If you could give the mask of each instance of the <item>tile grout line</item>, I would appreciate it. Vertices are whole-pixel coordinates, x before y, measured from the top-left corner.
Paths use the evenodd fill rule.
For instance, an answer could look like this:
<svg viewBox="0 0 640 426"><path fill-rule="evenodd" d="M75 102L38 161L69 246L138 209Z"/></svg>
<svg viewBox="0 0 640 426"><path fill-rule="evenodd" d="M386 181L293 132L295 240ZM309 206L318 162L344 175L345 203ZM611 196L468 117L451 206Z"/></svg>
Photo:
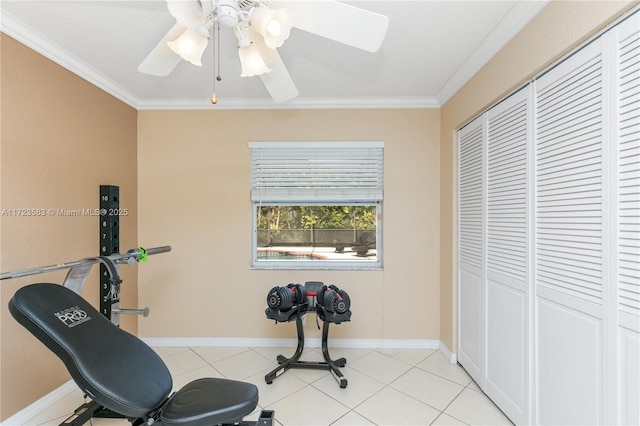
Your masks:
<svg viewBox="0 0 640 426"><path fill-rule="evenodd" d="M356 408L360 406L373 397L387 388L389 388L441 413L435 418L437 419L443 412L428 404L391 386L391 384L410 372L412 369L417 368L422 371L417 365L423 362L434 354L436 351L433 352L425 357L425 358L414 364L403 361L380 351L377 347L370 352L376 352L392 360L402 363L410 367L409 369L401 374L390 382L386 383L380 381L376 378L372 377L368 374L355 369L354 370L383 385L383 387L362 401L352 408L348 407L349 411L334 421L333 424L351 412L365 419L375 425L378 425L374 421L357 411ZM335 400L332 396L327 394L314 386L314 388Z"/></svg>
<svg viewBox="0 0 640 426"><path fill-rule="evenodd" d="M349 363L348 368L382 385L382 387L361 401L356 403L351 407L343 403L335 393L329 394L329 389L325 386L326 392L319 387L322 381L328 376L333 374L329 371L324 375L309 381L296 376L296 379L302 381L302 388L289 392L287 389L287 394L270 403L267 408L282 401L303 389L310 388L317 391L344 407L347 411L329 424L334 425L346 416L352 414L376 425L378 424L356 410L366 402L370 400L385 390L391 390L432 409L439 413L431 423L432 424L442 417L443 414L462 423L467 424L459 419L455 416L445 412L450 408L452 404L460 398L463 392L467 389L471 390L486 397L490 400L483 391L472 388L472 384L478 386L472 379L465 385L419 366L434 355L438 351L434 351L425 357L419 357L419 361L409 361L400 359L393 356L402 352L395 352L392 354L381 352L381 348L368 348L366 353L362 354ZM439 409L393 386L399 379L411 373L413 370L429 374L456 385L461 386L461 388L442 410ZM370 369L364 372L351 367L352 364L372 353L377 353L384 356L388 360L400 363L409 368L387 383L383 382L369 374L374 371ZM222 358L218 361L228 360L251 351L269 362L274 362L266 355L259 352L255 348L244 346L239 346L242 350L239 352ZM220 374L221 377L228 377L220 371L202 355L196 351L197 347L188 347L185 352L190 351L197 356L195 357ZM256 376L260 374L266 374L272 368L270 367L242 379L246 381L251 376ZM196 367L183 372L176 377L193 372L200 367ZM404 356L411 360L418 354L412 353ZM51 421L57 419L50 419L38 425L48 425ZM163 359L163 361L178 354L172 354ZM278 426L288 426L276 420ZM383 360L381 358L381 365L385 365ZM443 369L444 373L449 370ZM67 417L59 417L63 419ZM399 366L399 364L393 366Z"/></svg>
<svg viewBox="0 0 640 426"><path fill-rule="evenodd" d="M469 424L465 422L450 414L444 412L449 408L449 407L464 391L464 390L468 388L466 386L461 389L451 401L442 409L441 413L438 417L439 417L444 414L457 420L465 424ZM436 422L437 418L433 421Z"/></svg>
<svg viewBox="0 0 640 426"><path fill-rule="evenodd" d="M447 405L444 409L440 410L440 409L429 404L401 390L391 386L394 382L404 375L409 373L413 368L412 368L387 385L386 387L390 387L394 390L410 398L435 410L440 412L440 414L444 413L444 410L459 396L462 391L466 388L464 386ZM414 367L421 371L425 371L417 367ZM460 386L459 384L455 383Z"/></svg>

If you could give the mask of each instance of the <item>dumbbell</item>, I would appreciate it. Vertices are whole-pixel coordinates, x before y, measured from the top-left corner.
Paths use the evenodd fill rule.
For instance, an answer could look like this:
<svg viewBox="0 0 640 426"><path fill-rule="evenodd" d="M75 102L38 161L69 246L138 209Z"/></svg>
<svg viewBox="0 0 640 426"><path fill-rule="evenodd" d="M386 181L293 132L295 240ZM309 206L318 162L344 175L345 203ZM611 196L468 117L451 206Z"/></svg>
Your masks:
<svg viewBox="0 0 640 426"><path fill-rule="evenodd" d="M317 303L324 308L328 312L339 314L345 314L350 308L350 299L347 293L333 285L327 286L323 286L317 294Z"/></svg>
<svg viewBox="0 0 640 426"><path fill-rule="evenodd" d="M284 310L289 309L295 305L305 302L307 297L306 290L301 284L290 284L286 286L278 286L273 288L268 292L267 299L267 304L269 308L277 310Z"/></svg>

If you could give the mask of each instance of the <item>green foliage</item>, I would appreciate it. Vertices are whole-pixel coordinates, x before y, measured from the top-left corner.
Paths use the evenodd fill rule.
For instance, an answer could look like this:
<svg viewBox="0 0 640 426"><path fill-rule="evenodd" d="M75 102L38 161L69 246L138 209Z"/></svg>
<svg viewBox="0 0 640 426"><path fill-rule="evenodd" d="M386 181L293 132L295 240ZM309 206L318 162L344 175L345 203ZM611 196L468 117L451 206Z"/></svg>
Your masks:
<svg viewBox="0 0 640 426"><path fill-rule="evenodd" d="M285 229L343 229L376 230L376 206L345 205L345 206L260 206L257 210L257 217L258 229L268 229L273 233Z"/></svg>

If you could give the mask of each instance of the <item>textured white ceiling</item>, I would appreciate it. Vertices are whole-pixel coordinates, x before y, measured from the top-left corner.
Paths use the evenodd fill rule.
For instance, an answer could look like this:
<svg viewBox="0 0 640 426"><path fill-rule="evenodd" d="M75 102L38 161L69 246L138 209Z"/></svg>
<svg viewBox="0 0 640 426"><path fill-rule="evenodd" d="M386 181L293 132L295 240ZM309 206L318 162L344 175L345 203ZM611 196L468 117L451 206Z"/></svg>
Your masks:
<svg viewBox="0 0 640 426"><path fill-rule="evenodd" d="M389 16L388 34L377 53L369 53L296 29L279 51L300 92L299 97L283 105L274 104L258 77L241 78L235 38L230 30L221 29L220 66L222 81L217 84L218 108L339 107L434 107L442 104L459 88L545 5L545 1L354 1L346 3ZM136 68L175 22L169 13L164 0L124 1L21 1L1 0L0 24L3 31L138 109L169 108L213 108L209 102L213 81L212 49L208 48L203 57L203 67L198 67L182 61L169 77L155 77L139 73Z"/></svg>

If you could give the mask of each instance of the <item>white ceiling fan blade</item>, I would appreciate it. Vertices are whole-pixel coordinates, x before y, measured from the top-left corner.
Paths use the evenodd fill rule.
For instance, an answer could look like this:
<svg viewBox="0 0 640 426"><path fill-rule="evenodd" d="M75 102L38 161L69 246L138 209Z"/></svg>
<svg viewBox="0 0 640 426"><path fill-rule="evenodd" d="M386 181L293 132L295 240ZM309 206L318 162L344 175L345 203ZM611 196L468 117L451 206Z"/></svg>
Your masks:
<svg viewBox="0 0 640 426"><path fill-rule="evenodd" d="M277 50L268 48L264 43L263 39L252 30L254 42L258 48L262 57L267 65L273 71L263 74L259 76L275 102L284 102L292 99L298 96L299 92L293 80L281 58Z"/></svg>
<svg viewBox="0 0 640 426"><path fill-rule="evenodd" d="M287 101L297 97L299 93L285 65L284 65L281 60L279 66L272 66L272 71L266 74L259 75L274 101L279 103Z"/></svg>
<svg viewBox="0 0 640 426"><path fill-rule="evenodd" d="M211 4L211 2L201 2L198 0L167 0L167 6L170 13L176 20L180 24L186 27L193 28L199 26L202 17L205 12L203 6L207 6Z"/></svg>
<svg viewBox="0 0 640 426"><path fill-rule="evenodd" d="M172 51L167 44L167 42L177 39L186 29L185 27L177 23L176 23L154 48L138 67L138 71L142 73L163 77L169 75L181 60L181 57Z"/></svg>
<svg viewBox="0 0 640 426"><path fill-rule="evenodd" d="M371 52L378 51L383 41L387 31L389 20L387 16L332 0L316 0L312 1L272 1L270 6L276 9L286 7L291 13L294 27L313 33L329 39Z"/></svg>

